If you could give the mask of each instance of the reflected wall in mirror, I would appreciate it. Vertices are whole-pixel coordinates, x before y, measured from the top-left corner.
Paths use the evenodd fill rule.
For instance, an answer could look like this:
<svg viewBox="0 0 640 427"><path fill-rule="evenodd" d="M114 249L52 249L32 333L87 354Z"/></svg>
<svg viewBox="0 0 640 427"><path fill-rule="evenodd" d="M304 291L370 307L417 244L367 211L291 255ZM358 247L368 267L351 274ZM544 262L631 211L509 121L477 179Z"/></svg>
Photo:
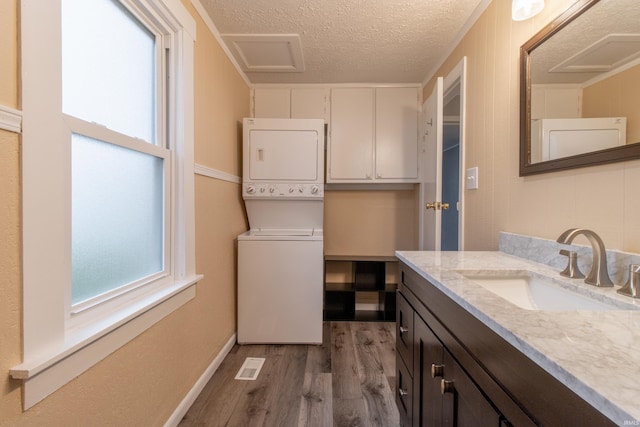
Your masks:
<svg viewBox="0 0 640 427"><path fill-rule="evenodd" d="M640 0L580 0L521 47L521 119L520 176L626 160L640 157Z"/></svg>

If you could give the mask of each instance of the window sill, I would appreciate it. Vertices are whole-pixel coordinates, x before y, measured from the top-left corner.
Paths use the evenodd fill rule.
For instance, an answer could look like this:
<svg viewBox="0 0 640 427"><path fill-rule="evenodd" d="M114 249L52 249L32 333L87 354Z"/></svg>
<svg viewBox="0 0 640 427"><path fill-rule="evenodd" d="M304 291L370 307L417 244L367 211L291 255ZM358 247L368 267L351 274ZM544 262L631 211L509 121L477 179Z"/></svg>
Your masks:
<svg viewBox="0 0 640 427"><path fill-rule="evenodd" d="M121 347L196 296L196 284L204 276L198 275L175 283L126 306L99 322L94 323L89 328L79 328L68 332L64 343L60 346L12 368L10 374L12 378L24 380L24 389L23 410L28 409Z"/></svg>

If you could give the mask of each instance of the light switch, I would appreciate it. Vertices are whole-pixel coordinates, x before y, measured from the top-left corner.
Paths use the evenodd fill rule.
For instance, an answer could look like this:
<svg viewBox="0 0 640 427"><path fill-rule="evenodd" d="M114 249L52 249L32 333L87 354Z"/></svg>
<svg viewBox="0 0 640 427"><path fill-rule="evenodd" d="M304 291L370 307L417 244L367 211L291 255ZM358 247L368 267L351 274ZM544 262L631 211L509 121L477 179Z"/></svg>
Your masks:
<svg viewBox="0 0 640 427"><path fill-rule="evenodd" d="M473 167L466 170L466 188L467 190L471 190L478 189L478 167Z"/></svg>

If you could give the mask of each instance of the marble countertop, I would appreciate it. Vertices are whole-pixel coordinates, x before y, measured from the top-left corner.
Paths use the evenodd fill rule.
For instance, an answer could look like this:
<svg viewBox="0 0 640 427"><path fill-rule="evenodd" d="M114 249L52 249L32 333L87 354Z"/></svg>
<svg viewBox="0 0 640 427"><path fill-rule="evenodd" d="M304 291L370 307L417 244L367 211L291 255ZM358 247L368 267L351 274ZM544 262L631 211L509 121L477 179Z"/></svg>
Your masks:
<svg viewBox="0 0 640 427"><path fill-rule="evenodd" d="M525 270L582 287L587 292L620 301L640 308L640 301L619 295L614 291L619 288L597 288L583 283L582 279L565 279L558 275L560 270L501 252L445 252L397 251L396 256L507 341L597 409L619 425L640 425L640 310L582 311L541 311L527 310L510 303L461 275L459 271L464 270L469 272L487 270Z"/></svg>

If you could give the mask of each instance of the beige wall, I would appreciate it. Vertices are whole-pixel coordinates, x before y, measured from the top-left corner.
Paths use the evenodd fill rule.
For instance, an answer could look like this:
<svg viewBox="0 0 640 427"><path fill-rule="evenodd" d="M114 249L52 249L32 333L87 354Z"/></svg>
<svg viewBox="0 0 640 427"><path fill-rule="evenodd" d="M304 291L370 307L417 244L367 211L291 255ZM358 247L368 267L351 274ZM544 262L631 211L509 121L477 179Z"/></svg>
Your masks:
<svg viewBox="0 0 640 427"><path fill-rule="evenodd" d="M583 89L583 117L614 117L621 116L627 118L627 144L635 143L640 141L640 88L640 64Z"/></svg>
<svg viewBox="0 0 640 427"><path fill-rule="evenodd" d="M324 245L325 255L393 256L395 250L417 250L418 229L417 208L417 190L386 191L375 190L355 191L328 190L325 194Z"/></svg>
<svg viewBox="0 0 640 427"><path fill-rule="evenodd" d="M0 270L0 371L5 373L0 378L0 425L41 426L45 425L84 426L150 426L163 424L235 331L235 236L247 229L239 185L201 176L196 176L196 230L197 272L205 274L205 279L198 283L196 297L153 327L26 412L22 413L20 383L9 379L6 372L21 361L20 189L20 143L18 135L0 130ZM235 175L239 174L239 121L249 113L249 89L232 66L188 1L183 0L197 21L197 39L195 47L196 139L196 163ZM18 108L16 8L19 0L0 0L0 104Z"/></svg>
<svg viewBox="0 0 640 427"><path fill-rule="evenodd" d="M0 0L0 85L0 104L9 107L14 108L18 108L18 80L17 76L18 72L17 46L17 16L18 0Z"/></svg>
<svg viewBox="0 0 640 427"><path fill-rule="evenodd" d="M590 227L600 234L608 247L640 253L640 200L635 193L640 177L640 160L520 178L518 168L519 136L519 49L522 44L575 1L569 0L547 2L543 13L529 20L517 23L511 20L511 2L506 0L494 0L435 75L445 76L466 54L468 59L466 167L478 166L480 189L466 192L466 216L464 224L467 250L497 249L499 230L554 239L564 230L570 227ZM424 87L424 100L430 94L433 86L433 79Z"/></svg>
<svg viewBox="0 0 640 427"><path fill-rule="evenodd" d="M0 296L0 372L4 373L0 378L0 425L7 414L14 412L21 403L21 389L19 384L11 380L7 375L9 368L21 362L21 277L20 254L20 164L19 136L0 129ZM14 108L18 108L17 73L17 0L0 0L0 105Z"/></svg>

